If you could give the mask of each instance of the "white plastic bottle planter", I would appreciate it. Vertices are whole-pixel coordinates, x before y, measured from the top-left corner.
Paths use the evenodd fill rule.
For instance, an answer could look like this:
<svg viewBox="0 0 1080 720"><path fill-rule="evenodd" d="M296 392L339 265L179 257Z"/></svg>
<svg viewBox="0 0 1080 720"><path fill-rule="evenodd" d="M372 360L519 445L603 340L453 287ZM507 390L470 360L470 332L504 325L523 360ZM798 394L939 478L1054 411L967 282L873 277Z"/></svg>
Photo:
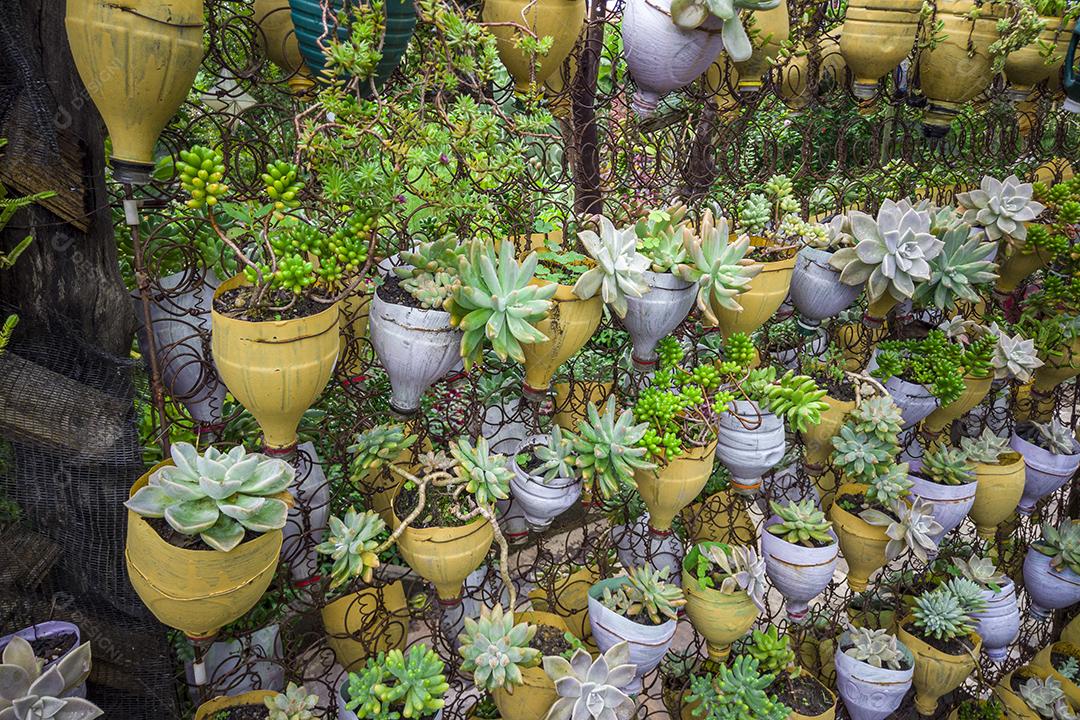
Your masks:
<svg viewBox="0 0 1080 720"><path fill-rule="evenodd" d="M843 633L839 639L835 656L838 692L844 703L847 713L852 720L882 720L892 714L900 705L912 683L914 661L909 651L905 653L911 666L903 671L886 668L878 668L847 655L840 649L847 644L847 634Z"/></svg>
<svg viewBox="0 0 1080 720"><path fill-rule="evenodd" d="M627 315L620 321L630 335L633 343L632 359L635 369L644 372L655 369L657 359L656 346L661 339L669 335L685 318L694 304L698 285L684 281L670 273L657 273L645 270L642 277L651 289L640 298L627 297Z"/></svg>
<svg viewBox="0 0 1080 720"><path fill-rule="evenodd" d="M284 655L279 625L275 623L231 639L212 642L203 655L206 681L203 685L218 688L227 688L230 696L256 690L271 690L280 691L285 688L284 667ZM201 688L196 684L194 661L185 661L185 673L192 702L198 703Z"/></svg>
<svg viewBox="0 0 1080 720"><path fill-rule="evenodd" d="M668 650L678 623L672 619L655 626L634 622L602 605L600 601L604 588L615 589L627 581L624 576L597 581L588 591L589 622L594 641L602 653L621 641L627 641L630 651L630 662L636 666L634 685L623 688L633 697L641 691L643 677L654 670Z"/></svg>
<svg viewBox="0 0 1080 720"><path fill-rule="evenodd" d="M823 320L834 317L847 308L856 300L862 290L862 285L851 286L840 282L840 273L828 265L833 253L819 249L806 247L800 250L797 256L789 291L789 296L798 312L797 323L806 329L816 329Z"/></svg>
<svg viewBox="0 0 1080 720"><path fill-rule="evenodd" d="M977 481L959 485L949 485L933 482L919 475L913 474L908 477L913 483L910 493L911 498L920 497L933 502L932 515L943 528L942 532L931 536L936 545L940 542L941 538L957 527L968 514L974 503L977 486Z"/></svg>
<svg viewBox="0 0 1080 720"><path fill-rule="evenodd" d="M666 567L669 571L669 577L674 577L680 572L683 555L683 546L677 535L672 532L663 533L652 530L649 524L649 513L645 512L631 524L613 526L611 530L612 541L620 564L625 568L640 566L647 563L657 571L661 571Z"/></svg>
<svg viewBox="0 0 1080 720"><path fill-rule="evenodd" d="M1068 607L1080 600L1080 576L1065 567L1059 572L1050 567L1051 558L1029 547L1023 566L1024 586L1031 600L1030 611L1040 619L1048 619L1054 610Z"/></svg>
<svg viewBox="0 0 1080 720"><path fill-rule="evenodd" d="M1080 465L1080 445L1074 441L1074 453L1070 455L1058 455L1028 441L1014 433L1010 440L1010 447L1023 456L1025 465L1025 482L1023 494L1018 507L1018 512L1028 516L1034 509L1039 500L1063 486L1073 476Z"/></svg>
<svg viewBox="0 0 1080 720"><path fill-rule="evenodd" d="M308 581L317 574L319 557L314 548L321 541L327 525L330 508L329 485L313 443L307 442L298 446L298 463L296 477L300 480L292 489L296 501L290 509L287 522L284 528L281 555L282 560L289 565L292 578L297 583Z"/></svg>
<svg viewBox="0 0 1080 720"><path fill-rule="evenodd" d="M369 330L371 341L380 363L389 377L392 388L391 408L400 414L408 415L416 412L419 408L421 395L436 381L456 366L460 360L459 350L462 332L451 326L449 313L440 310L416 308L385 302L377 291L371 303Z"/></svg>
<svg viewBox="0 0 1080 720"><path fill-rule="evenodd" d="M894 376L882 383L885 388L901 412L904 429L910 428L927 417L939 407L938 399L923 385L906 381ZM869 373L878 367L875 349L865 370Z"/></svg>
<svg viewBox="0 0 1080 720"><path fill-rule="evenodd" d="M808 610L808 602L825 590L832 580L838 557L838 544L835 534L830 530L833 541L831 545L820 547L808 547L788 542L768 531L768 527L778 522L780 518L773 516L766 521L761 537L761 550L765 560L766 572L771 582L784 597L788 618L794 623L801 623L806 617Z"/></svg>
<svg viewBox="0 0 1080 720"><path fill-rule="evenodd" d="M660 100L669 93L688 84L703 74L716 59L725 46L721 33L722 23L711 15L698 29L684 30L676 26L671 17L671 0L628 0L623 12L622 22L623 54L637 87L631 105L638 116L644 118L653 114Z"/></svg>
<svg viewBox="0 0 1080 720"><path fill-rule="evenodd" d="M1019 635L1020 619L1015 587L1011 580L1006 580L997 591L985 589L982 594L986 604L985 609L971 615L978 622L975 631L983 639L983 650L994 663L1001 663L1007 658L1009 648Z"/></svg>
<svg viewBox="0 0 1080 720"><path fill-rule="evenodd" d="M732 486L737 492L753 495L760 488L762 475L776 465L783 457L786 445L783 420L770 412L760 410L756 402L736 399L731 405L730 409L720 417L717 434L716 456L732 474Z"/></svg>
<svg viewBox="0 0 1080 720"><path fill-rule="evenodd" d="M522 508L525 518L534 532L542 532L548 528L553 520L576 503L581 494L581 481L576 478L555 478L547 481L543 476L532 475L522 468L515 457L512 463L513 476L510 482L510 489L515 501ZM530 447L546 444L546 435L534 435L527 437L517 453L528 452Z"/></svg>

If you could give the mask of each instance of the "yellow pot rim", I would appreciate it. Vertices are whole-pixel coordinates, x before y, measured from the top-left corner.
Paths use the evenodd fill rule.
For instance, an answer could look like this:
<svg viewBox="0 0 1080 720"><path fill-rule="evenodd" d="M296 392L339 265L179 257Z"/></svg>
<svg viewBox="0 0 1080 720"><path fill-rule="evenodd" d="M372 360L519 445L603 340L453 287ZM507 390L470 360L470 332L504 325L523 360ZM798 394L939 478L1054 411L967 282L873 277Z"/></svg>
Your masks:
<svg viewBox="0 0 1080 720"><path fill-rule="evenodd" d="M215 307L216 302L211 303L211 316L213 322L229 322L240 323L263 328L287 328L299 323L311 320L326 320L329 324L324 330L308 337L313 337L337 330L338 323L341 310L341 300L334 303L327 305L325 309L313 314L285 320L252 321L228 316L218 312ZM241 273L221 283L212 297L215 302L224 293L240 287L248 287L252 285ZM296 338L281 339L281 342L293 342Z"/></svg>

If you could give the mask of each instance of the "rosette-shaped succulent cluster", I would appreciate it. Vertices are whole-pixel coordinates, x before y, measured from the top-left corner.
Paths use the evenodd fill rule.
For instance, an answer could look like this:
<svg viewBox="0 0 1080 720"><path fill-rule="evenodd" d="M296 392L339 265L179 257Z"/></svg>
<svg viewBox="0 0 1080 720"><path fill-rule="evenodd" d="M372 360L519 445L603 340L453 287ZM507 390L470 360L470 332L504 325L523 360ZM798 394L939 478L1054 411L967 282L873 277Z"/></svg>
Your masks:
<svg viewBox="0 0 1080 720"><path fill-rule="evenodd" d="M605 588L601 598L601 604L629 619L636 621L639 616L646 615L653 624L660 624L668 620L678 620L678 608L686 604L681 588L676 584L667 581L670 569L666 567L658 571L647 564L627 570L627 582L614 589Z"/></svg>
<svg viewBox="0 0 1080 720"><path fill-rule="evenodd" d="M764 601L767 585L764 559L752 548L740 545L730 546L719 543L705 543L697 547L700 558L696 569L699 581L705 587L715 587L715 583L711 577L712 573L718 573L721 579L719 592L731 594L744 590L759 609L764 609Z"/></svg>
<svg viewBox="0 0 1080 720"><path fill-rule="evenodd" d="M264 703L269 712L267 720L319 720L314 711L319 700L318 695L309 692L303 687L291 682L287 686L286 691L265 699Z"/></svg>
<svg viewBox="0 0 1080 720"><path fill-rule="evenodd" d="M394 269L395 275L399 278L401 287L412 295L424 309L441 309L450 298L460 282L459 273L459 259L465 250L454 235L449 235L438 240L419 244L414 250L399 252L399 259L405 264Z"/></svg>
<svg viewBox="0 0 1080 720"><path fill-rule="evenodd" d="M261 533L281 529L286 523L289 506L283 496L294 480L296 470L286 462L257 453L249 453L240 445L223 454L211 446L201 457L192 445L183 442L172 444L171 453L174 465L163 467L151 475L148 484L135 493L125 504L131 510L146 518L164 518L173 529L185 535L198 535L209 547L227 553L242 542L246 530Z"/></svg>
<svg viewBox="0 0 1080 720"><path fill-rule="evenodd" d="M468 617L464 619L464 630L459 637L460 653L464 661L461 668L464 672L472 672L476 686L491 691L499 688L510 689L522 683L522 670L536 665L539 660L540 651L529 646L537 631L537 626L523 623L514 624L514 616L497 605L492 609L482 608L478 621Z"/></svg>
<svg viewBox="0 0 1080 720"><path fill-rule="evenodd" d="M925 452L923 460L922 472L934 482L947 485L958 485L970 483L975 480L974 468L970 465L967 454L961 449L943 445Z"/></svg>
<svg viewBox="0 0 1080 720"><path fill-rule="evenodd" d="M8 642L0 659L0 717L4 720L92 720L104 714L97 706L85 699L63 696L86 680L91 670L91 650L89 642L74 649L46 671L42 673L43 660L35 657L32 645L21 637L15 636Z"/></svg>
<svg viewBox="0 0 1080 720"><path fill-rule="evenodd" d="M648 429L647 423L635 424L633 411L626 410L619 414L616 410L614 396L608 398L603 416L599 414L595 405L589 403L587 420L580 422L575 442L578 466L585 482L595 482L603 497L613 497L622 486L634 486L633 474L635 469L652 469L656 465L645 459L647 448L637 446Z"/></svg>
<svg viewBox="0 0 1080 720"><path fill-rule="evenodd" d="M741 312L742 308L735 297L746 289L750 282L763 269L762 265L745 262L744 258L749 246L749 238L744 236L729 244L728 222L723 216L715 220L711 210L707 209L702 217L699 234L691 240L688 248L690 262L679 266L677 273L684 281L698 283L697 305L708 321L714 324L718 321L713 307Z"/></svg>
<svg viewBox="0 0 1080 720"><path fill-rule="evenodd" d="M395 461L402 452L412 446L419 436L408 433L404 425L396 424L390 425L381 425L359 433L355 436L353 444L347 447L347 451L353 458L350 465L351 475L354 480L358 480L379 469Z"/></svg>
<svg viewBox="0 0 1080 720"><path fill-rule="evenodd" d="M1056 678L1049 676L1045 678L1030 677L1020 685L1020 696L1028 706L1032 710L1043 720L1075 720L1076 716L1069 706L1065 693L1060 683Z"/></svg>
<svg viewBox="0 0 1080 720"><path fill-rule="evenodd" d="M577 648L569 660L559 656L544 656L543 661L544 670L554 683L559 697L551 707L544 720L629 720L636 711L634 700L623 690L634 680L636 666L630 663L629 645L624 641L613 646L594 660L586 650Z"/></svg>
<svg viewBox="0 0 1080 720"><path fill-rule="evenodd" d="M473 495L479 506L492 506L496 500L508 499L509 495L509 483L514 473L507 467L505 455L491 453L487 439L479 435L475 446L464 436L451 444L451 453L457 464L454 468L455 473L459 479L465 482L466 490Z"/></svg>
<svg viewBox="0 0 1080 720"><path fill-rule="evenodd" d="M604 301L620 319L627 314L627 296L640 298L650 289L642 273L650 268L650 259L637 251L637 236L634 226L618 230L608 218L599 216L600 235L588 229L579 233L579 239L587 252L596 262L595 266L581 275L574 286L573 291L579 298L586 299L593 297L599 292Z"/></svg>
<svg viewBox="0 0 1080 720"><path fill-rule="evenodd" d="M990 428L984 428L981 434L976 438L961 438L960 442L961 448L970 461L979 463L996 464L1001 455L1012 452L1008 439L997 436Z"/></svg>
<svg viewBox="0 0 1080 720"><path fill-rule="evenodd" d="M943 244L940 253L930 260L930 275L928 280L916 287L913 297L915 302L924 304L931 302L939 309L945 310L954 306L957 300L976 302L981 298L975 287L988 284L997 278L996 265L990 258L997 248L993 243L983 242L981 237L971 235L965 223L944 232L940 237Z"/></svg>
<svg viewBox="0 0 1080 720"><path fill-rule="evenodd" d="M971 633L975 626L970 614L975 610L964 605L963 596L958 596L949 586L940 586L915 598L915 605L912 611L913 623L925 637L941 640L951 640Z"/></svg>
<svg viewBox="0 0 1080 720"><path fill-rule="evenodd" d="M953 562L957 569L961 571L962 576L984 588L989 588L995 586L1000 587L1008 583L1008 578L998 570L992 559L988 557L981 557L976 555L966 559L959 557L954 558Z"/></svg>
<svg viewBox="0 0 1080 720"><path fill-rule="evenodd" d="M852 627L848 632L847 637L851 645L842 649L844 653L855 659L868 664L874 667L898 670L906 666L909 662L904 647L900 644L895 636L888 633L887 629L874 629L863 627Z"/></svg>
<svg viewBox="0 0 1080 720"><path fill-rule="evenodd" d="M683 204L676 204L663 209L651 210L634 225L639 252L650 260L652 271L659 273L673 272L678 265L685 261L687 253L686 244L693 233L686 225L685 217L688 210Z"/></svg>
<svg viewBox="0 0 1080 720"><path fill-rule="evenodd" d="M719 665L715 676L695 676L692 680L687 700L700 706L703 717L736 720L783 720L790 716L791 710L777 699L776 695L769 695L767 691L776 676L772 674L759 672L759 661L748 655L739 655L730 666Z"/></svg>
<svg viewBox="0 0 1080 720"><path fill-rule="evenodd" d="M1026 223L1038 217L1046 206L1032 199L1033 191L1031 183L1022 183L1016 175L1011 175L1002 182L990 176L983 176L979 189L958 194L957 199L964 212L964 221L973 226L982 228L989 240L996 241L1003 238L1018 245L1023 244L1027 236Z"/></svg>
<svg viewBox="0 0 1080 720"><path fill-rule="evenodd" d="M1051 558L1050 563L1051 568L1059 572L1064 572L1067 568L1080 576L1080 520L1065 519L1057 529L1048 523L1044 523L1042 527L1042 536L1039 540L1032 543L1031 547L1041 553Z"/></svg>
<svg viewBox="0 0 1080 720"><path fill-rule="evenodd" d="M895 517L874 508L864 510L859 514L860 518L869 524L886 527L886 533L890 539L886 547L886 557L890 561L900 556L905 550L911 552L923 562L928 562L930 555L937 552L937 545L933 537L944 530L933 516L933 503L918 496L910 506L900 501L894 502L890 509Z"/></svg>
<svg viewBox="0 0 1080 720"><path fill-rule="evenodd" d="M557 424L552 427L546 443L537 444L533 449L533 453L541 463L534 471L535 475L543 477L545 481L551 481L557 479L568 479L576 477L576 469L577 457L575 447L575 437L573 433L564 430Z"/></svg>
<svg viewBox="0 0 1080 720"><path fill-rule="evenodd" d="M333 515L329 519L329 531L325 540L315 548L319 553L330 556L334 562L331 572L331 590L359 577L366 583L372 582L373 572L380 564L376 551L380 543L377 538L386 528L386 524L376 513L369 511L359 513L350 506L343 519Z"/></svg>
<svg viewBox="0 0 1080 720"><path fill-rule="evenodd" d="M991 361L997 379L1013 377L1023 382L1027 382L1031 379L1033 371L1045 364L1038 358L1034 340L1026 339L1019 334L1010 337L995 321L988 329L990 333L996 337L997 341Z"/></svg>
<svg viewBox="0 0 1080 720"><path fill-rule="evenodd" d="M791 543L812 547L832 544L834 540L830 533L832 523L826 519L824 513L817 507L811 498L782 504L773 501L769 503L771 508L780 521L769 526L767 531Z"/></svg>

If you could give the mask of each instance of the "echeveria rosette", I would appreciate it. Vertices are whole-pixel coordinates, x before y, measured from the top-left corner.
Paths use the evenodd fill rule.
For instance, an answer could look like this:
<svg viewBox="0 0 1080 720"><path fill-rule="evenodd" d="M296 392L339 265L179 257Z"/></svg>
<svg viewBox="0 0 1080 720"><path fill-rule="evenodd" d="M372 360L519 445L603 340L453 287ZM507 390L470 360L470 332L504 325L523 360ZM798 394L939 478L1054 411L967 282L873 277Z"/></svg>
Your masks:
<svg viewBox="0 0 1080 720"><path fill-rule="evenodd" d="M4 720L91 720L104 714L99 708L85 699L62 697L87 679L91 669L91 648L89 643L84 643L71 651L43 673L44 660L36 658L31 643L16 635L6 646L0 659L0 717Z"/></svg>
<svg viewBox="0 0 1080 720"><path fill-rule="evenodd" d="M979 189L958 194L957 199L964 212L964 221L972 226L981 228L992 242L1003 239L1021 246L1027 239L1026 223L1035 220L1045 209L1044 205L1032 199L1033 188L1031 183L1022 183L1016 175L1011 175L1002 182L990 176L984 176Z"/></svg>
<svg viewBox="0 0 1080 720"><path fill-rule="evenodd" d="M614 396L608 398L602 417L593 403L588 404L587 419L580 422L575 440L578 457L577 463L586 482L596 482L598 490L606 498L613 497L622 486L635 486L633 475L635 469L654 469L655 464L645 459L647 449L637 445L649 428L647 423L635 424L633 412L629 409L617 414Z"/></svg>
<svg viewBox="0 0 1080 720"><path fill-rule="evenodd" d="M707 320L715 325L718 321L712 305L736 312L742 311L742 307L736 299L737 295L745 290L753 278L763 269L763 265L746 262L744 258L749 246L749 237L744 235L731 244L727 220L723 217L715 218L708 208L702 216L699 234L688 239L689 262L678 266L676 273L684 281L698 283L697 305Z"/></svg>
<svg viewBox="0 0 1080 720"><path fill-rule="evenodd" d="M503 500L509 498L509 483L514 474L507 466L506 457L500 454L491 454L487 438L479 436L475 446L466 438L462 437L456 442L451 444L451 455L458 461L454 469L458 478L466 483L466 490L473 495L478 505L487 507L493 505L496 500Z"/></svg>
<svg viewBox="0 0 1080 720"><path fill-rule="evenodd" d="M295 470L289 463L257 453L248 453L241 445L223 453L210 446L202 456L189 443L175 443L170 450L174 465L163 467L151 475L147 485L134 494L124 505L131 510L146 518L164 518L173 529L185 535L198 535L209 547L227 553L242 542L246 530L263 533L283 528L287 520L289 504L282 497L294 480Z"/></svg>
<svg viewBox="0 0 1080 720"><path fill-rule="evenodd" d="M975 303L981 298L975 286L988 284L997 278L996 264L990 259L997 247L992 243L983 242L980 236L970 234L970 228L965 223L946 231L941 237L943 244L941 252L930 261L930 277L928 281L917 286L913 296L914 302L924 304L930 302L941 310L948 310L959 300Z"/></svg>
<svg viewBox="0 0 1080 720"><path fill-rule="evenodd" d="M535 666L539 661L540 651L531 647L530 643L538 630L537 626L524 622L515 624L513 613L503 611L502 607L497 605L494 609L483 608L478 619L464 618L464 631L458 638L463 663L460 669L465 672L472 672L475 685L490 692L500 688L511 691L523 682L522 669Z"/></svg>
<svg viewBox="0 0 1080 720"><path fill-rule="evenodd" d="M588 229L581 231L578 236L586 251L596 261L596 266L582 274L573 287L573 293L581 299L593 298L599 291L604 302L609 305L618 317L625 317L628 309L626 300L627 296L640 298L650 289L642 274L651 266L651 260L637 251L637 234L634 226L618 229L605 216L599 216L600 235Z"/></svg>
<svg viewBox="0 0 1080 720"><path fill-rule="evenodd" d="M546 317L551 306L551 298L558 288L553 284L530 284L538 262L537 253L530 253L522 263L518 263L513 243L505 239L501 242L497 257L492 243L475 239L459 261L461 282L454 290L448 308L451 314L451 322L462 330L461 353L467 369L482 358L483 347L486 340L500 359L505 360L509 357L524 364L525 358L521 345L542 342L549 338L534 326Z"/></svg>
<svg viewBox="0 0 1080 720"><path fill-rule="evenodd" d="M1045 363L1038 358L1034 340L1025 338L1021 335L1010 336L995 322L989 326L988 331L998 339L991 362L997 379L1003 379L1013 377L1022 382L1028 382L1032 377L1033 372Z"/></svg>
<svg viewBox="0 0 1080 720"><path fill-rule="evenodd" d="M931 269L929 262L941 253L944 243L930 233L930 216L928 212L902 207L888 198L882 203L876 219L859 211L851 211L848 218L852 234L858 242L855 246L836 251L830 260L831 266L841 272L841 282L855 287L865 282L869 299L874 302L888 293L898 301L911 298L916 290L916 281L924 282L930 279Z"/></svg>
<svg viewBox="0 0 1080 720"><path fill-rule="evenodd" d="M329 529L326 539L315 548L317 552L330 556L334 562L331 573L331 590L359 577L366 583L372 582L373 571L381 564L375 551L379 544L377 538L386 528L386 523L375 513L369 510L359 514L354 508L350 507L343 519L336 516L329 516Z"/></svg>
<svg viewBox="0 0 1080 720"><path fill-rule="evenodd" d="M734 62L741 62L749 59L753 51L753 47L740 19L740 10L768 10L778 6L780 0L674 0L671 4L671 17L675 25L684 30L692 30L698 28L712 15L722 22L722 36L725 50Z"/></svg>
<svg viewBox="0 0 1080 720"><path fill-rule="evenodd" d="M547 656L543 658L543 666L546 673L554 683L559 698L551 707L544 720L628 720L634 716L636 709L634 700L622 690L633 682L637 666L631 663L628 643L623 641L614 645L594 660L586 650L577 648L569 660L560 656Z"/></svg>

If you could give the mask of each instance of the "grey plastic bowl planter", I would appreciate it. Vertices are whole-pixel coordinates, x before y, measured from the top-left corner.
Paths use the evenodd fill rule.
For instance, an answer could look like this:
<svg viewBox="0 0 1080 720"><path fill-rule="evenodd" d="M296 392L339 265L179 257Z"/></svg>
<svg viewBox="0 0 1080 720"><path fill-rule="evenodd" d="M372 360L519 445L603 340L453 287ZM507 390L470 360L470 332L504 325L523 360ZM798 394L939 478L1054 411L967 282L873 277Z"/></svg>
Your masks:
<svg viewBox="0 0 1080 720"><path fill-rule="evenodd" d="M920 384L909 382L898 377L892 376L882 383L885 388L901 412L904 429L910 428L927 417L939 407L939 401L926 387ZM871 356L866 368L867 373L877 369L877 349Z"/></svg>
<svg viewBox="0 0 1080 720"><path fill-rule="evenodd" d="M1029 547L1023 566L1024 586L1031 600L1031 613L1042 619L1048 619L1054 610L1068 607L1080 600L1080 576L1066 568L1059 572L1050 567L1051 558Z"/></svg>
<svg viewBox="0 0 1080 720"><path fill-rule="evenodd" d="M887 668L877 668L856 659L843 652L842 648L848 645L846 632L838 640L835 660L838 693L842 699L848 714L854 720L883 720L897 709L911 686L914 669L914 659L910 652L900 643L910 664L910 668L903 670L894 670Z"/></svg>
<svg viewBox="0 0 1080 720"><path fill-rule="evenodd" d="M829 530L833 540L832 544L824 547L808 547L788 542L768 531L768 527L779 521L778 516L772 516L765 523L761 536L761 549L766 565L766 572L771 582L784 597L788 618L795 623L800 623L806 618L809 602L826 589L832 580L837 562L839 547L835 533Z"/></svg>
<svg viewBox="0 0 1080 720"><path fill-rule="evenodd" d="M969 512L974 503L977 486L977 481L958 485L948 485L934 482L918 474L908 475L913 484L909 496L913 498L918 497L933 502L932 515L944 527L941 533L931 536L936 544L942 537L958 527Z"/></svg>
<svg viewBox="0 0 1080 720"><path fill-rule="evenodd" d="M1009 646L1018 638L1020 619L1015 586L1011 580L1007 580L997 591L986 589L982 592L987 604L985 609L971 616L978 622L975 631L983 639L983 650L992 661L999 664L1007 658Z"/></svg>
<svg viewBox="0 0 1080 720"><path fill-rule="evenodd" d="M576 503L580 497L582 488L580 479L574 478L555 478L547 481L543 476L531 475L522 468L515 458L512 462L513 476L510 481L510 489L516 503L520 506L531 529L535 532L542 532L548 528L553 520ZM517 453L525 452L531 447L546 444L546 436L534 435L526 438Z"/></svg>
<svg viewBox="0 0 1080 720"><path fill-rule="evenodd" d="M762 476L783 458L786 446L783 420L772 413L761 410L755 401L737 400L731 404L731 410L720 417L718 425L716 453L717 459L731 472L733 489L744 494L755 494L760 488Z"/></svg>
<svg viewBox="0 0 1080 720"><path fill-rule="evenodd" d="M656 668L667 651L675 634L677 622L673 620L654 626L634 622L605 607L599 600L605 588L613 590L628 581L624 576L597 581L588 591L589 622L594 640L602 653L621 641L626 641L630 649L630 662L636 666L636 687L626 689L632 696L641 690L641 679Z"/></svg>
<svg viewBox="0 0 1080 720"><path fill-rule="evenodd" d="M1080 444L1074 440L1074 455L1056 455L1028 441L1014 433L1010 440L1010 447L1023 456L1025 465L1025 482L1023 494L1018 507L1018 512L1028 516L1034 509L1039 500L1062 487L1074 474L1080 465Z"/></svg>
<svg viewBox="0 0 1080 720"><path fill-rule="evenodd" d="M657 359L656 344L682 323L693 305L697 294L697 285L680 279L671 273L659 273L644 271L643 277L650 290L640 298L627 297L627 314L620 322L632 338L633 350L631 356L635 369L644 372L654 369Z"/></svg>
<svg viewBox="0 0 1080 720"><path fill-rule="evenodd" d="M42 672L52 667L78 647L82 642L81 633L77 625L64 621L45 621L22 629L10 634L0 637L0 654L14 636L20 637L31 643L37 640L61 636L74 633L75 642L65 653L42 667ZM71 697L86 698L86 685L82 683L65 694L65 697Z"/></svg>
<svg viewBox="0 0 1080 720"><path fill-rule="evenodd" d="M850 306L862 292L862 285L851 286L840 282L840 273L828 265L833 253L824 250L806 247L798 252L789 291L789 296L798 313L798 323L805 328L817 328L823 320L836 316Z"/></svg>

